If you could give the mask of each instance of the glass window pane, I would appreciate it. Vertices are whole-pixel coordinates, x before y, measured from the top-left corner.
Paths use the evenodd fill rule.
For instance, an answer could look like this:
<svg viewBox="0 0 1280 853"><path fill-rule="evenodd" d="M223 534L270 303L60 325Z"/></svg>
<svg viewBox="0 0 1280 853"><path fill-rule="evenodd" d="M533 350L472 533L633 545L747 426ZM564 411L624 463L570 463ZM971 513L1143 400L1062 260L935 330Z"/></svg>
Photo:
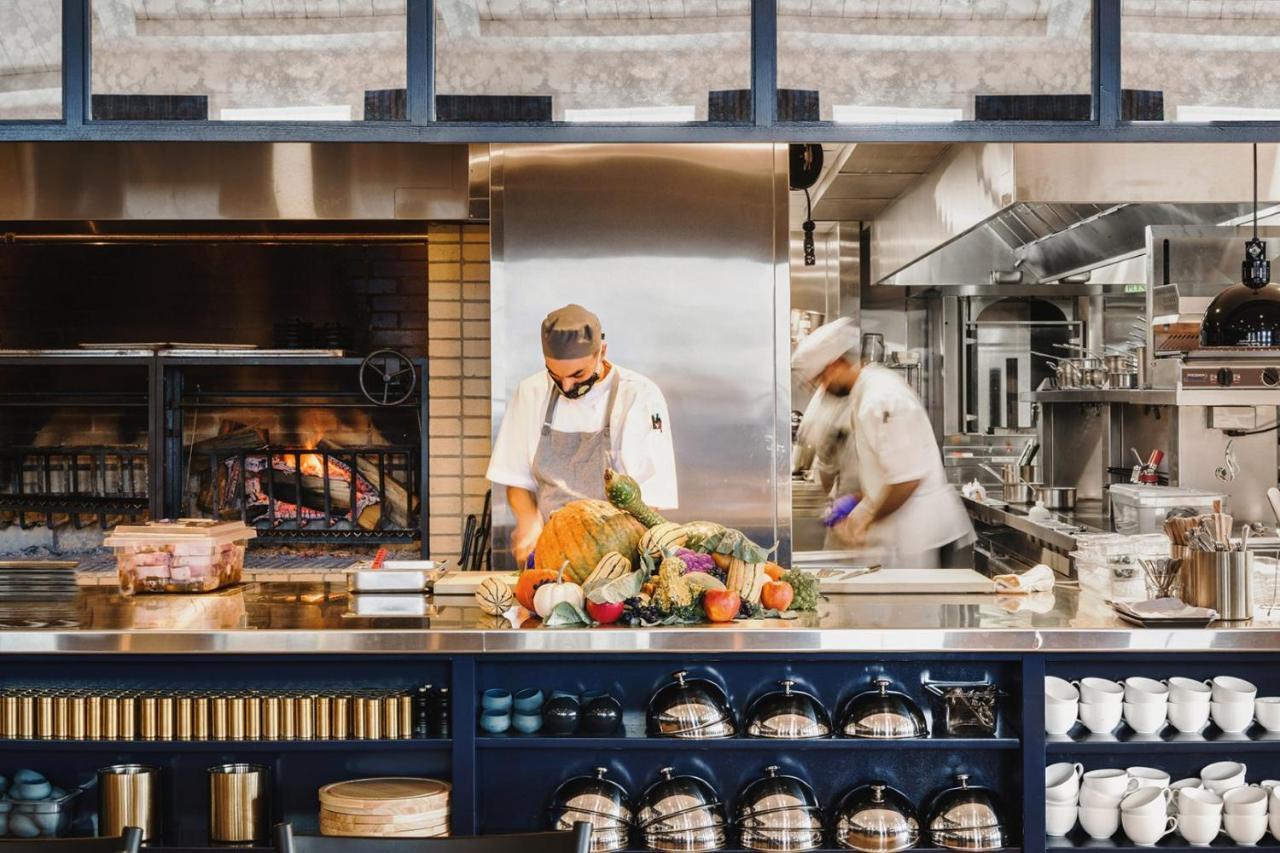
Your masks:
<svg viewBox="0 0 1280 853"><path fill-rule="evenodd" d="M0 120L43 119L60 119L62 115L61 0L0 0Z"/></svg>
<svg viewBox="0 0 1280 853"><path fill-rule="evenodd" d="M1125 113L1130 113L1129 101L1140 94L1150 106L1127 119L1180 122L1235 121L1280 121L1280 0L1124 0L1122 7L1122 84L1126 92Z"/></svg>
<svg viewBox="0 0 1280 853"><path fill-rule="evenodd" d="M629 122L749 121L750 117L750 0L437 0L436 55L437 119L444 121L518 121Z"/></svg>
<svg viewBox="0 0 1280 853"><path fill-rule="evenodd" d="M98 120L347 121L405 119L406 51L405 0L92 0L92 116Z"/></svg>
<svg viewBox="0 0 1280 853"><path fill-rule="evenodd" d="M779 113L781 120L856 123L945 122L975 120L1089 120L1091 116L1091 0L779 0Z"/></svg>

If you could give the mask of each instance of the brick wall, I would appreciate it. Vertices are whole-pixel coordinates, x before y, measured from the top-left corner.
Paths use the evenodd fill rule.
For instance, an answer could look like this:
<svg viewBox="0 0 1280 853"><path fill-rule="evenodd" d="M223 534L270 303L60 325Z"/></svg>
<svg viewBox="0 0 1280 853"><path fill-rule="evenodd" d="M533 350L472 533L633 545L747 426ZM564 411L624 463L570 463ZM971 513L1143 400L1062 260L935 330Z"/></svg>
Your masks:
<svg viewBox="0 0 1280 853"><path fill-rule="evenodd" d="M431 555L438 559L455 559L459 553L465 514L480 514L488 484L484 477L490 452L489 229L487 225L440 224L429 227L428 283L426 319L430 404L429 442L431 466L430 484Z"/></svg>

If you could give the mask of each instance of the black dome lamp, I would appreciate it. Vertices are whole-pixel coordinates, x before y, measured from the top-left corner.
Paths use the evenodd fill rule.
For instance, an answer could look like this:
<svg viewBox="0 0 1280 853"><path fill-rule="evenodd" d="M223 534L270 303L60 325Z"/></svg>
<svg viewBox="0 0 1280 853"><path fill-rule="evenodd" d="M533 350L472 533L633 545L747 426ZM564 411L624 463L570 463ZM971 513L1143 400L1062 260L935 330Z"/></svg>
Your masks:
<svg viewBox="0 0 1280 853"><path fill-rule="evenodd" d="M1207 347L1280 347L1280 287L1270 284L1270 262L1267 258L1265 244L1257 235L1257 144L1253 145L1253 235L1245 244L1241 283L1228 287L1216 296L1207 309L1201 328L1201 345Z"/></svg>

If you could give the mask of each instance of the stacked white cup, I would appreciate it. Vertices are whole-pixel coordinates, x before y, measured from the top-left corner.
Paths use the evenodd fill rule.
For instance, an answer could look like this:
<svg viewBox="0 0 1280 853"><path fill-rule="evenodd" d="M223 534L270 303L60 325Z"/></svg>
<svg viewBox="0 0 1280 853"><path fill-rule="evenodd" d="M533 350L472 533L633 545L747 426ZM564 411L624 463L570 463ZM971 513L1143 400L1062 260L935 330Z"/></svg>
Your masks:
<svg viewBox="0 0 1280 853"><path fill-rule="evenodd" d="M1080 695L1076 687L1066 680L1053 676L1046 676L1044 693L1045 709L1045 732L1049 735L1066 735L1074 726L1078 719L1078 710Z"/></svg>
<svg viewBox="0 0 1280 853"><path fill-rule="evenodd" d="M1209 722L1212 689L1209 684L1193 679L1179 676L1170 678L1167 683L1169 691L1167 714L1169 720L1176 730L1185 734L1200 733Z"/></svg>
<svg viewBox="0 0 1280 853"><path fill-rule="evenodd" d="M1123 718L1130 728L1140 734L1153 734L1160 731L1166 723L1167 717L1170 689L1165 682L1143 677L1130 677L1123 682Z"/></svg>
<svg viewBox="0 0 1280 853"><path fill-rule="evenodd" d="M1211 688L1211 699L1210 706L1212 721L1225 733L1242 733L1253 723L1255 701L1257 694L1257 687L1246 680L1230 676L1218 676L1205 683Z"/></svg>
<svg viewBox="0 0 1280 853"><path fill-rule="evenodd" d="M1192 846L1204 846L1210 844L1221 832L1224 803L1219 795L1207 789L1188 785L1176 790L1175 808L1177 812L1179 833Z"/></svg>
<svg viewBox="0 0 1280 853"><path fill-rule="evenodd" d="M1269 793L1266 788L1251 785L1235 787L1223 794L1223 827L1228 836L1240 846L1254 846L1266 834L1268 827L1268 811Z"/></svg>
<svg viewBox="0 0 1280 853"><path fill-rule="evenodd" d="M1172 794L1168 787L1153 787L1139 787L1125 796L1120 803L1121 824L1128 839L1137 846L1151 846L1178 828L1178 817L1169 814L1169 804Z"/></svg>
<svg viewBox="0 0 1280 853"><path fill-rule="evenodd" d="M1125 796L1137 790L1140 781L1129 776L1128 771L1121 769L1099 769L1086 772L1081 776L1078 813L1080 825L1091 838L1101 840L1110 838L1118 831L1120 824L1120 805Z"/></svg>
<svg viewBox="0 0 1280 853"><path fill-rule="evenodd" d="M1080 720L1093 734L1110 734L1119 724L1123 714L1126 692L1126 688L1118 683L1107 679L1095 677L1087 677L1072 683L1079 691L1080 698L1078 711Z"/></svg>
<svg viewBox="0 0 1280 853"><path fill-rule="evenodd" d="M1262 788L1268 792L1268 804L1269 826L1271 834L1276 840L1280 841L1280 780L1263 780L1260 784Z"/></svg>
<svg viewBox="0 0 1280 853"><path fill-rule="evenodd" d="M1078 814L1078 800L1083 766L1078 763L1062 762L1047 766L1045 771L1046 801L1046 834L1051 837L1062 837L1068 834L1075 826Z"/></svg>

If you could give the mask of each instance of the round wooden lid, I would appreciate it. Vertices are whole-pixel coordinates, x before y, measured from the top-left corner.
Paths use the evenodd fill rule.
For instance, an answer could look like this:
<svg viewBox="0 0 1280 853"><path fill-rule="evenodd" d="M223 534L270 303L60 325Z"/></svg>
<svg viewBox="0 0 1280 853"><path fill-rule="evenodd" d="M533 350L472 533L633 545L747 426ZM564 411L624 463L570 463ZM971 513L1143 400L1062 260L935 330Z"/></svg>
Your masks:
<svg viewBox="0 0 1280 853"><path fill-rule="evenodd" d="M401 807L390 813L401 814L433 808L447 807L451 788L449 783L433 779L406 777L381 777L346 781L328 784L319 790L319 799L322 804L336 811L349 812L354 809L371 812L392 807Z"/></svg>
<svg viewBox="0 0 1280 853"><path fill-rule="evenodd" d="M435 809L427 811L399 814L389 814L385 815L365 813L354 814L334 811L322 806L319 813L320 819L336 825L351 826L413 826L434 824L447 822L450 814L449 809Z"/></svg>

